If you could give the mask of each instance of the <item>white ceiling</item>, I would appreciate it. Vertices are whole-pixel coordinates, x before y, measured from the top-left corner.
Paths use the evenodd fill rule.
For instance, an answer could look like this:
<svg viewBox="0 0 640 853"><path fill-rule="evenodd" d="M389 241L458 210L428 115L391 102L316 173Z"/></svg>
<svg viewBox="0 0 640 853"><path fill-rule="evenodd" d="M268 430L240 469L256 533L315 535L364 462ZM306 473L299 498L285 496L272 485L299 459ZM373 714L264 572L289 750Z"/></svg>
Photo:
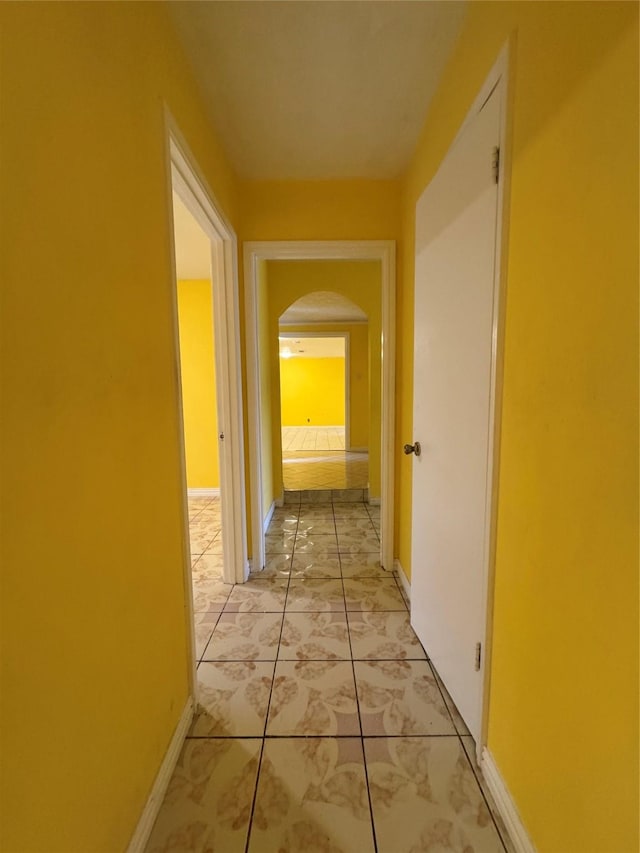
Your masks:
<svg viewBox="0 0 640 853"><path fill-rule="evenodd" d="M316 291L295 301L279 318L280 326L293 325L302 325L312 323L358 323L367 322L367 314L348 298L336 292L322 291Z"/></svg>
<svg viewBox="0 0 640 853"><path fill-rule="evenodd" d="M174 235L176 254L176 274L178 280L197 279L211 279L211 247L210 240L176 193L174 191L173 195Z"/></svg>
<svg viewBox="0 0 640 853"><path fill-rule="evenodd" d="M341 337L308 337L304 336L294 337L281 337L279 339L279 349L281 357L291 358L295 357L310 358L334 358L345 357L345 339Z"/></svg>
<svg viewBox="0 0 640 853"><path fill-rule="evenodd" d="M175 1L169 3L178 31L210 109L211 117L231 162L241 178L260 179L396 178L408 164L441 74L461 26L466 4L458 0L323 0L203 2Z"/></svg>

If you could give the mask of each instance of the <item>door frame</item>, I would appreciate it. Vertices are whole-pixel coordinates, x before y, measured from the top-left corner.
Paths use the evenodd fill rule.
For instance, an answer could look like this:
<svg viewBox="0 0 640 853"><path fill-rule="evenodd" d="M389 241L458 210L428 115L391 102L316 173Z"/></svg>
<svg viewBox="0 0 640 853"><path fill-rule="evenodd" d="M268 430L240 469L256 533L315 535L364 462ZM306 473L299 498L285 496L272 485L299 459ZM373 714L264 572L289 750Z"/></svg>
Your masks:
<svg viewBox="0 0 640 853"><path fill-rule="evenodd" d="M279 338L342 338L344 342L345 374L345 452L350 449L350 332L288 332L284 326L279 328ZM285 331L281 331L283 327Z"/></svg>
<svg viewBox="0 0 640 853"><path fill-rule="evenodd" d="M195 626L193 602L187 485L178 317L176 260L173 227L173 191L177 194L211 241L211 278L215 351L214 360L218 422L218 444L221 490L221 514L223 534L223 578L226 583L244 582L248 576L242 385L240 350L240 313L238 292L237 241L235 233L209 187L171 113L165 108L166 175L167 203L170 229L169 242L171 253L171 319L173 336L174 384L178 406L178 431L180 476L182 491L185 602L190 628L190 683L192 696L196 697L197 683L196 673Z"/></svg>
<svg viewBox="0 0 640 853"><path fill-rule="evenodd" d="M382 360L381 421L381 563L391 571L393 567L394 547L393 541L395 397L395 318L396 298L395 241L256 241L244 243L244 269L246 321L247 397L249 421L251 514L252 518L252 568L259 571L264 565L264 535L263 522L265 515L262 499L262 454L260 422L261 403L260 398L258 336L258 262L265 260L378 260L381 265L381 350Z"/></svg>

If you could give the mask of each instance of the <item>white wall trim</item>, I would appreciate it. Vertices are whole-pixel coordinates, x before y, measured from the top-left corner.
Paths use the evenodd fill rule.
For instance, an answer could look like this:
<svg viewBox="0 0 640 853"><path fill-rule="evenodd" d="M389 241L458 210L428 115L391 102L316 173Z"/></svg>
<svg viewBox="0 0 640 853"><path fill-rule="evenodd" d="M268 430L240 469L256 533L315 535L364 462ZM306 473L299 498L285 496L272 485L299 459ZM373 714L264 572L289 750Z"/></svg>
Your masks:
<svg viewBox="0 0 640 853"><path fill-rule="evenodd" d="M271 505L264 519L263 526L263 531L266 536L266 534L272 519L276 506L276 501L274 500Z"/></svg>
<svg viewBox="0 0 640 853"><path fill-rule="evenodd" d="M247 376L247 392L249 416L249 444L251 456L251 499L253 562L264 562L264 548L261 458L259 366L258 350L257 269L259 260L377 260L381 262L382 366L381 459L381 490L382 502L381 525L381 561L383 565L393 566L395 386L395 361L396 247L394 241L264 241L244 243L244 262L246 314Z"/></svg>
<svg viewBox="0 0 640 853"><path fill-rule="evenodd" d="M407 577L405 572L399 560L395 558L394 563L394 568L398 575L400 581L410 603L411 600L411 587L410 582Z"/></svg>
<svg viewBox="0 0 640 853"><path fill-rule="evenodd" d="M194 706L193 699L189 697L174 732L163 760L161 764L133 835L127 849L127 853L143 853L149 839L152 829L161 806L170 780L173 773L194 714Z"/></svg>
<svg viewBox="0 0 640 853"><path fill-rule="evenodd" d="M515 803L500 773L493 757L485 746L482 751L480 767L485 781L495 803L497 809L504 822L510 838L517 853L536 853L536 849L525 828Z"/></svg>
<svg viewBox="0 0 640 853"><path fill-rule="evenodd" d="M221 492L220 488L215 488L187 488L187 494L188 498L218 497L220 497Z"/></svg>

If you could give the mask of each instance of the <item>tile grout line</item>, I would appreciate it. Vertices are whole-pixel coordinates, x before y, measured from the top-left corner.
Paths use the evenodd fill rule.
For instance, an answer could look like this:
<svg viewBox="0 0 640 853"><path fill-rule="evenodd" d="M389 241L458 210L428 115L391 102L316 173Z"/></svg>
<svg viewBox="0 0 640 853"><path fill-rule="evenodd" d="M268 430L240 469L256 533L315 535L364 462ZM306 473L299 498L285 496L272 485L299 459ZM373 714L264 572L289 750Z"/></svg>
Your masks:
<svg viewBox="0 0 640 853"><path fill-rule="evenodd" d="M360 733L360 737L364 774L370 813L370 822L375 853L377 853L378 849L371 796L369 782L364 741L362 721L362 714L361 714L353 653L353 649L351 641L351 632L346 607L346 592L344 586L344 577L341 578L345 605L345 617L351 660L354 688ZM342 575L342 564L341 555L339 554L340 565Z"/></svg>

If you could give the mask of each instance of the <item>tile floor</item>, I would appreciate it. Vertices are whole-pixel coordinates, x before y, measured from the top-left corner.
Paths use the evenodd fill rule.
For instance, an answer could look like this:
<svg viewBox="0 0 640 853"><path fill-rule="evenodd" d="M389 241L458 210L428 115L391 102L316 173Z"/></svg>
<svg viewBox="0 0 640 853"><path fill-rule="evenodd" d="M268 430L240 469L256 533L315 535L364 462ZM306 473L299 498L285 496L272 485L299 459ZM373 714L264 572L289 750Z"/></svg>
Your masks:
<svg viewBox="0 0 640 853"><path fill-rule="evenodd" d="M267 567L243 585L225 585L221 579L221 537L218 501L190 501L200 704L147 846L147 851L214 851L248 853L406 853L452 851L499 853L511 849L504 829L492 814L473 756L473 742L410 626L406 602L396 576L379 567L378 511L363 502L296 503L276 510L267 538Z"/></svg>
<svg viewBox="0 0 640 853"><path fill-rule="evenodd" d="M330 427L282 427L283 475L284 489L289 490L368 488L368 453L345 451L345 432L343 427Z"/></svg>

